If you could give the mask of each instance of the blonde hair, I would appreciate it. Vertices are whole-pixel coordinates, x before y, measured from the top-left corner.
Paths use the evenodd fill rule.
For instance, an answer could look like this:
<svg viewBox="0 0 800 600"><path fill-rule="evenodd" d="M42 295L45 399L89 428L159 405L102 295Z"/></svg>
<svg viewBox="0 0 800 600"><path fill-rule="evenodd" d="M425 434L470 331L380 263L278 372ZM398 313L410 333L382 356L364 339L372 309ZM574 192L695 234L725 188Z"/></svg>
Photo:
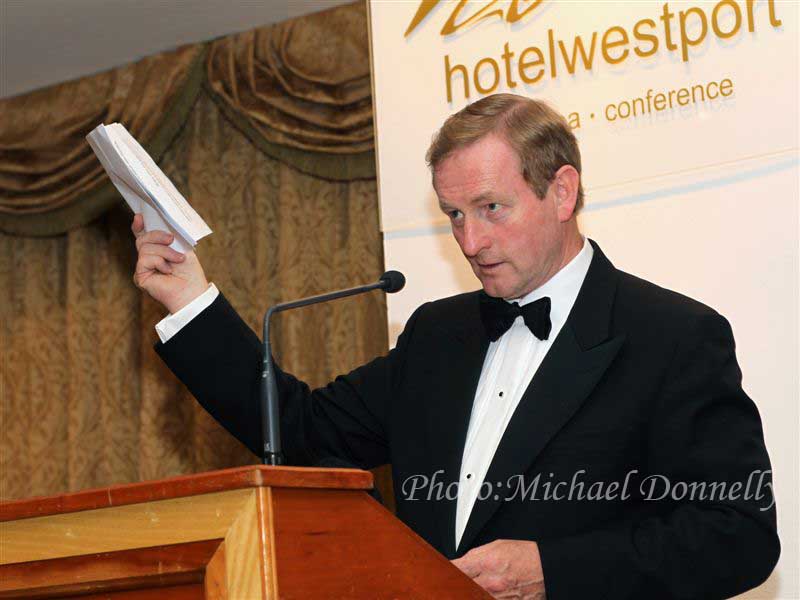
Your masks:
<svg viewBox="0 0 800 600"><path fill-rule="evenodd" d="M571 165L581 174L581 159L577 141L566 119L544 102L512 94L495 94L476 101L449 117L434 137L426 155L426 160L432 171L453 152L477 141L490 133L497 133L505 139L519 157L524 178L538 197L543 199L556 172L564 165ZM579 182L575 213L583 207L584 194L582 183Z"/></svg>

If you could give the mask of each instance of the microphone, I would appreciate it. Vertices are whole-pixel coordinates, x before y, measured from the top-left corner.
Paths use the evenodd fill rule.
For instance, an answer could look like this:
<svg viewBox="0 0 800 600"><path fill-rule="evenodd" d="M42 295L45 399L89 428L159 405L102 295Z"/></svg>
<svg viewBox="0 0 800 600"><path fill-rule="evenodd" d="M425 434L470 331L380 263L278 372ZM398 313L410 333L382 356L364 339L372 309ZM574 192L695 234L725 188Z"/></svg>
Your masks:
<svg viewBox="0 0 800 600"><path fill-rule="evenodd" d="M406 280L403 274L397 271L392 270L386 272L381 276L379 281L384 284L383 289L388 293L396 293L404 288Z"/></svg>
<svg viewBox="0 0 800 600"><path fill-rule="evenodd" d="M264 353L260 384L261 423L263 449L262 462L269 465L280 465L283 461L280 437L278 392L274 366L272 359L269 330L270 318L274 313L380 289L388 293L399 292L405 286L405 276L397 271L387 271L380 278L378 282L300 299L274 305L267 310L263 322L263 349Z"/></svg>

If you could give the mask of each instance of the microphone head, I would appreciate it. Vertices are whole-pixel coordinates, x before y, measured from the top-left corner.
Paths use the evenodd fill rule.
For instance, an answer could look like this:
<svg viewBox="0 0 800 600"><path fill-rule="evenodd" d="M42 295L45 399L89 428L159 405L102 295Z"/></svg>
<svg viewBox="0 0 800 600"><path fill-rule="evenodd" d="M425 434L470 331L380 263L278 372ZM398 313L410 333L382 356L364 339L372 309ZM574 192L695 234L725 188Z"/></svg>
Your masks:
<svg viewBox="0 0 800 600"><path fill-rule="evenodd" d="M384 273L380 278L382 286L386 293L394 293L400 291L404 287L406 280L403 274L398 271L392 270Z"/></svg>

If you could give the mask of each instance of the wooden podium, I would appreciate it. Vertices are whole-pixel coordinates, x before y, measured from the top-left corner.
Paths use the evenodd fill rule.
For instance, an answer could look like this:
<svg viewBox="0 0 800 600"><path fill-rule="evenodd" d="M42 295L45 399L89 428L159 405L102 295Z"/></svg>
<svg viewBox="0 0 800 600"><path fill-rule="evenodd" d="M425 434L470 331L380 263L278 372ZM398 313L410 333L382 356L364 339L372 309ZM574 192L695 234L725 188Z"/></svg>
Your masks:
<svg viewBox="0 0 800 600"><path fill-rule="evenodd" d="M486 598L487 594L365 492L373 486L370 472L355 470L251 466L220 471L0 504L0 598L24 598L205 599Z"/></svg>

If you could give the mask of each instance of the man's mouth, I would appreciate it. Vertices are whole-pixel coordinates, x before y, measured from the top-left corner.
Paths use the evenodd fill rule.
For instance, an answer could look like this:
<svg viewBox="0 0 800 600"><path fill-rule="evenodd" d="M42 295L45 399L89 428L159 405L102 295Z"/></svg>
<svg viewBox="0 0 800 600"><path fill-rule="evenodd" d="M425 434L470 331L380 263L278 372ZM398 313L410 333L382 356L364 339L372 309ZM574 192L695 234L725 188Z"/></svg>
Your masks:
<svg viewBox="0 0 800 600"><path fill-rule="evenodd" d="M503 263L501 262L498 262L494 263L477 263L481 270L486 271L490 271L498 267Z"/></svg>

